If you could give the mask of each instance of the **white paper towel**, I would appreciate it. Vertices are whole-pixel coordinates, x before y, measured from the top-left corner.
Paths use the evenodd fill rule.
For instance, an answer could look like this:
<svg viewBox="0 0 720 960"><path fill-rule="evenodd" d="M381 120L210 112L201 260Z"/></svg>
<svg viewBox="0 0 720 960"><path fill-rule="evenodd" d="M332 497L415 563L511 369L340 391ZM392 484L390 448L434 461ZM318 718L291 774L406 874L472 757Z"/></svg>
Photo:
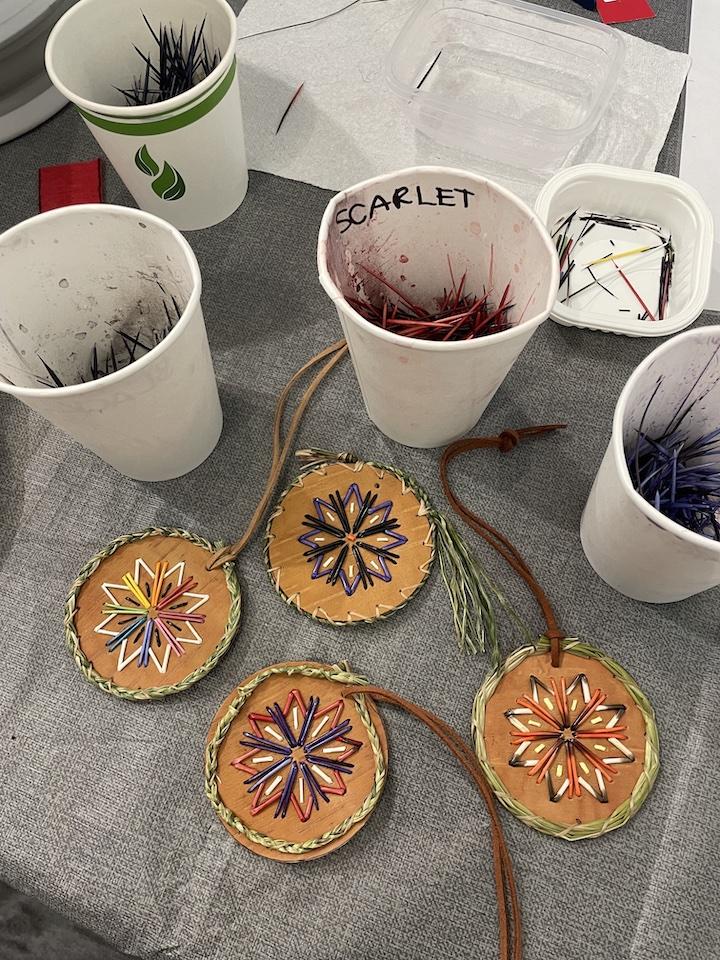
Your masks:
<svg viewBox="0 0 720 960"><path fill-rule="evenodd" d="M715 236L710 290L705 309L720 311L720 186L715 165L720 155L720 116L715 98L720 87L720 61L718 57L717 42L720 35L717 0L693 0L690 39L690 51L693 61L693 69L688 83L683 130L680 175L700 192L710 208L714 220Z"/></svg>
<svg viewBox="0 0 720 960"><path fill-rule="evenodd" d="M422 164L443 164L474 170L503 184L531 203L549 174L535 174L500 165L440 144L419 133L407 116L405 104L390 91L385 80L385 62L389 49L418 0L359 0L343 9L343 0L248 0L239 17L238 61L250 167L335 190L391 170ZM690 57L624 34L626 49L624 66L607 110L595 131L572 151L565 164L596 162L654 170L690 66ZM296 88L303 82L305 87L276 136L275 129ZM275 28L335 13L320 22L279 30Z"/></svg>

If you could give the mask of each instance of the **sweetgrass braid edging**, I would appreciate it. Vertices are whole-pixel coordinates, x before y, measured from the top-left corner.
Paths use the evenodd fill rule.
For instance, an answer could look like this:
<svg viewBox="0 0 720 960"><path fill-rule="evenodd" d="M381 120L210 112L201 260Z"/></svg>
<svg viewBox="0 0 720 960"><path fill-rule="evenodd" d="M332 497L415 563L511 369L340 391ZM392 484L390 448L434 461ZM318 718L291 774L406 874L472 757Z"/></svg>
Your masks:
<svg viewBox="0 0 720 960"><path fill-rule="evenodd" d="M90 559L82 568L71 588L65 606L64 624L65 638L74 660L86 679L104 691L122 699L144 701L153 700L184 691L212 670L228 648L239 626L242 602L240 586L233 563L224 564L227 587L231 600L225 632L208 659L199 667L177 683L141 689L131 689L120 685L98 673L81 648L74 621L80 589L105 559L109 557L125 544L155 536L175 537L187 540L213 553L219 546L180 528L150 527L117 538Z"/></svg>
<svg viewBox="0 0 720 960"><path fill-rule="evenodd" d="M550 641L541 636L536 643L514 650L500 667L488 676L476 695L473 707L472 735L476 753L486 777L498 799L514 816L538 831L568 840L578 840L600 836L624 825L639 809L645 801L655 781L659 768L659 736L653 707L633 678L621 665L591 645L573 639L562 642L563 650L601 663L623 684L640 711L644 721L646 733L643 770L628 798L614 810L610 817L577 826L556 823L534 814L509 792L488 760L483 734L487 704L504 676L533 654L550 650Z"/></svg>
<svg viewBox="0 0 720 960"><path fill-rule="evenodd" d="M393 473L414 493L425 509L430 521L433 550L427 569L427 580L432 561L437 556L451 607L454 627L460 651L474 654L488 650L492 668L496 669L500 663L500 649L492 597L529 639L530 632L503 593L492 581L456 528L433 506L425 489L404 471L369 461L370 466Z"/></svg>
<svg viewBox="0 0 720 960"><path fill-rule="evenodd" d="M218 816L227 824L250 841L272 850L289 854L303 854L323 846L343 836L373 811L383 791L386 775L386 765L379 737L366 706L364 697L360 695L353 696L358 713L366 729L375 760L375 774L372 787L360 808L329 831L316 838L299 843L272 838L245 825L220 799L218 790L217 763L218 750L234 720L253 691L271 676L278 674L318 677L350 685L368 684L366 679L355 675L337 666L326 669L300 665L270 667L262 671L246 684L239 687L226 712L219 722L214 735L207 745L205 753L205 793Z"/></svg>
<svg viewBox="0 0 720 960"><path fill-rule="evenodd" d="M318 622L338 627L354 626L388 618L404 608L417 595L428 579L437 554L435 545L436 515L425 491L399 470L375 462L356 459L350 454L329 454L320 462L316 461L299 473L283 491L266 524L264 554L266 568L274 589L288 605L292 606L305 616ZM345 620L334 620L303 608L283 590L279 582L275 580L270 560L270 545L274 538L271 532L272 523L283 510L283 501L293 488L300 486L305 478L321 469L337 464L344 464L359 471L364 466L392 474L401 480L416 497L425 511L428 519L431 553L424 566L419 568L424 575L415 588L412 594L401 603L391 609L370 617Z"/></svg>

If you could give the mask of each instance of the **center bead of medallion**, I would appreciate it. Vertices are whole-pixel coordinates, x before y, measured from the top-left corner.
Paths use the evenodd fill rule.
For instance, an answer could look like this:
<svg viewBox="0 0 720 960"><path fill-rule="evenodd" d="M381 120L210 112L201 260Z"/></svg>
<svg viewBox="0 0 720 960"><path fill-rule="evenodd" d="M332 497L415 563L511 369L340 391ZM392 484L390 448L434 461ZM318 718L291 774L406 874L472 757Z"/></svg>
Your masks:
<svg viewBox="0 0 720 960"><path fill-rule="evenodd" d="M297 746L291 750L291 754L290 755L293 760L298 763L306 759L306 755L305 750L303 746Z"/></svg>
<svg viewBox="0 0 720 960"><path fill-rule="evenodd" d="M575 735L571 727L564 727L561 734L561 739L565 742L573 742L575 738Z"/></svg>

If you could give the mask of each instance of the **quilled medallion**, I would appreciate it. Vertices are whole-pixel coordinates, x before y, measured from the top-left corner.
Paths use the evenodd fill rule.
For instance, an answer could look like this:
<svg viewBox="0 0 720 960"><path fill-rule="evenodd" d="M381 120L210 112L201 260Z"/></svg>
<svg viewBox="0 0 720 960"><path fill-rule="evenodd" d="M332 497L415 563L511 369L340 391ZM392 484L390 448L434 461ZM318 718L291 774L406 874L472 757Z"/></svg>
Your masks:
<svg viewBox="0 0 720 960"><path fill-rule="evenodd" d="M215 547L185 531L153 528L116 539L87 563L71 589L65 608L65 635L75 661L86 677L100 688L122 698L148 700L183 691L212 669L231 642L239 624L241 601L239 584L232 563L208 572L207 566Z"/></svg>
<svg viewBox="0 0 720 960"><path fill-rule="evenodd" d="M302 474L286 490L268 523L266 557L272 582L285 601L317 619L339 625L370 621L389 615L406 604L427 579L434 556L434 532L426 504L401 476L388 468L358 461L324 463Z"/></svg>
<svg viewBox="0 0 720 960"><path fill-rule="evenodd" d="M221 706L211 726L206 751L206 793L228 832L241 844L266 857L283 860L310 859L324 855L352 838L376 806L384 786L387 763L387 746L384 728L374 705L361 696L342 697L342 688L364 682L342 667L311 663L287 663L269 667L244 680Z"/></svg>
<svg viewBox="0 0 720 960"><path fill-rule="evenodd" d="M651 704L622 667L589 645L572 640L564 641L559 667L552 667L548 640L541 639L537 644L518 649L488 677L476 696L473 719L473 735L478 757L500 801L518 817L540 831L569 839L581 839L600 835L625 824L643 803L656 777L658 766L658 733Z"/></svg>

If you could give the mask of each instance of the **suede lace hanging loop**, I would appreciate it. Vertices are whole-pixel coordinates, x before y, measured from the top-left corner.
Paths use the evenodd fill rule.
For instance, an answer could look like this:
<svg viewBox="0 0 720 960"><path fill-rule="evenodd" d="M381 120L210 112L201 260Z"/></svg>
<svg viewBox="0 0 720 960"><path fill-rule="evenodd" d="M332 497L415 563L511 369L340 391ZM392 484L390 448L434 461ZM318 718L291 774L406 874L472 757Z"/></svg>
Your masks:
<svg viewBox="0 0 720 960"><path fill-rule="evenodd" d="M243 535L233 544L222 548L214 554L207 566L207 570L212 570L236 559L251 539L261 522L280 477L286 459L305 411L317 388L336 365L347 353L347 343L343 340L339 340L317 354L295 372L283 390L276 404L273 428L272 461L264 492ZM315 376L302 395L290 423L284 442L282 438L282 423L289 396L292 390L305 373L328 357L330 358Z"/></svg>
<svg viewBox="0 0 720 960"><path fill-rule="evenodd" d="M522 930L520 905L510 856L496 808L492 791L473 752L452 727L436 715L384 688L364 684L344 688L341 695L346 698L355 695L362 695L369 700L386 702L402 709L419 720L438 736L470 776L484 799L489 816L492 835L494 870L498 910L500 948L499 953L500 960L522 960Z"/></svg>
<svg viewBox="0 0 720 960"><path fill-rule="evenodd" d="M568 638L558 626L553 608L518 549L508 538L466 507L452 491L448 476L449 462L461 452L492 447L507 453L522 441L564 427L554 424L501 432L498 436L464 439L448 446L441 459L441 482L451 505L481 537L487 541L528 585L546 620L545 635L511 652L501 665L487 675L476 695L473 707L473 742L481 769L498 800L515 816L536 830L569 840L594 838L624 825L643 804L658 773L658 735L652 707L636 682L622 666L588 643Z"/></svg>
<svg viewBox="0 0 720 960"><path fill-rule="evenodd" d="M551 643L551 660L554 667L559 666L561 642L567 635L559 628L551 603L519 551L507 537L468 508L453 491L448 476L448 466L457 455L476 449L496 448L503 453L511 452L520 441L564 428L566 424L549 424L524 428L518 430L506 429L501 434L493 436L465 438L450 444L443 453L440 464L440 474L444 493L455 511L465 520L468 525L496 550L528 585L541 609L546 622L545 635Z"/></svg>

